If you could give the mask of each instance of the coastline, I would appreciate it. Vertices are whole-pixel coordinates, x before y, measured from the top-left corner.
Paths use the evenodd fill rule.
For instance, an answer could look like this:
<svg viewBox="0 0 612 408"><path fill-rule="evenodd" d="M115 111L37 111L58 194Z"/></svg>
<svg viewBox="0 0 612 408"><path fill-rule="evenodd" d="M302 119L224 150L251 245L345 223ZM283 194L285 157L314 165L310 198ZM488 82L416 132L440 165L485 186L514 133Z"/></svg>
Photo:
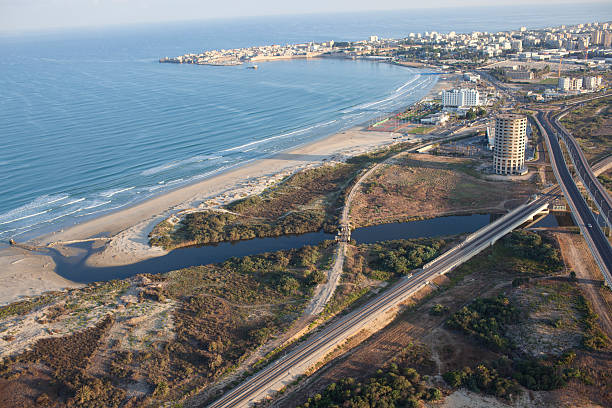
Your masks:
<svg viewBox="0 0 612 408"><path fill-rule="evenodd" d="M335 162L398 142L395 133L368 131L359 126L310 142L296 148L254 161L195 183L170 191L136 204L75 225L66 229L32 239L28 243L36 246L53 248L61 252L76 250L68 244L92 240L98 249L85 260L88 265L101 267L131 264L149 258L165 255L166 251L160 248L151 248L148 244L148 233L158 222L180 212L201 210L219 205L260 192L289 175L301 170ZM0 304L12 302L24 296L36 295L46 291L83 286L60 277L54 271L55 264L50 256L15 247L0 249ZM449 85L447 80L439 80L421 100L431 98Z"/></svg>

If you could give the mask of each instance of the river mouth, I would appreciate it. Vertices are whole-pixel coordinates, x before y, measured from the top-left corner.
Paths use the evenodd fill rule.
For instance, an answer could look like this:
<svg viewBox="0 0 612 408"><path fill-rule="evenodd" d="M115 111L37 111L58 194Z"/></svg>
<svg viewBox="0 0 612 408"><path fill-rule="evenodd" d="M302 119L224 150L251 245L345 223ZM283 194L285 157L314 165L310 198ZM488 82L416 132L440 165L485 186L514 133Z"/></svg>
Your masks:
<svg viewBox="0 0 612 408"><path fill-rule="evenodd" d="M56 250L50 250L56 264L56 273L72 282L85 283L127 278L140 274L157 274L199 265L222 262L233 257L241 257L282 250L300 248L307 245L316 245L326 240L334 240L334 235L320 231L306 234L266 238L257 238L249 240L180 248L171 251L166 255L149 259L129 265L102 267L95 267L85 264L88 256L72 257L65 257ZM494 214L474 214L439 217L423 220L399 223L383 224L355 229L352 233L352 238L359 244L367 244L383 241L402 239L427 238L471 233L493 221L498 216ZM73 246L90 254L101 249L93 249L91 243L81 243Z"/></svg>

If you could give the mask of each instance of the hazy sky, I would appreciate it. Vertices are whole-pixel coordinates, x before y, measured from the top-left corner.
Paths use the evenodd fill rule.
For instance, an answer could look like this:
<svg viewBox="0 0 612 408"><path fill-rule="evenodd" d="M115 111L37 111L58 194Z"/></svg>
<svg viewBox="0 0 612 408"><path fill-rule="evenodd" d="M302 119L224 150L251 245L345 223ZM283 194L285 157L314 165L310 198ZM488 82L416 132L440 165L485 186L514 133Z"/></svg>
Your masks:
<svg viewBox="0 0 612 408"><path fill-rule="evenodd" d="M251 16L352 11L407 9L415 8L480 6L481 5L582 3L584 1L558 0L405 0L221 0L0 0L0 31L15 31L61 27L95 26L117 24L220 18L228 18L240 16Z"/></svg>

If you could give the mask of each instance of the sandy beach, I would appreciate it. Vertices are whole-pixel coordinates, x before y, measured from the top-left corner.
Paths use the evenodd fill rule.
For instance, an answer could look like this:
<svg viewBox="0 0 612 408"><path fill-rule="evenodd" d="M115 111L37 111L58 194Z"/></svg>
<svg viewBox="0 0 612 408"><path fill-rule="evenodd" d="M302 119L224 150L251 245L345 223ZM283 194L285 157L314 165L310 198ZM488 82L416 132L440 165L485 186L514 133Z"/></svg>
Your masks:
<svg viewBox="0 0 612 408"><path fill-rule="evenodd" d="M261 191L296 171L321 165L327 162L342 161L349 157L396 142L393 138L398 135L391 133L366 131L355 128L322 139L290 151L277 154L269 158L254 161L243 166L191 185L171 191L138 204L76 225L70 228L32 240L31 244L39 246L49 246L64 252L67 244L96 238L96 245L105 244L104 250L89 257L86 262L93 266L125 265L152 257L164 255L166 251L148 246L148 233L159 221L181 212L214 207ZM12 247L0 250L0 304L10 303L26 296L36 295L46 291L81 286L54 273L55 264L50 256L42 255L19 248Z"/></svg>
<svg viewBox="0 0 612 408"><path fill-rule="evenodd" d="M102 251L95 253L86 260L87 264L101 267L115 265L124 265L166 254L162 248L151 248L148 244L148 234L155 225L164 219L189 211L194 211L217 206L260 192L294 172L332 162L341 162L350 157L397 142L395 133L367 131L359 127L341 132L288 151L277 154L269 158L257 160L211 178L174 190L127 208L78 224L70 228L37 238L28 243L38 246L52 247L61 251L69 250L68 244L88 240L96 240L95 245L105 247ZM35 295L46 291L81 286L54 273L55 265L51 257L13 247L0 250L0 304L10 303L23 297ZM430 98L449 86L449 79L439 81L426 97Z"/></svg>

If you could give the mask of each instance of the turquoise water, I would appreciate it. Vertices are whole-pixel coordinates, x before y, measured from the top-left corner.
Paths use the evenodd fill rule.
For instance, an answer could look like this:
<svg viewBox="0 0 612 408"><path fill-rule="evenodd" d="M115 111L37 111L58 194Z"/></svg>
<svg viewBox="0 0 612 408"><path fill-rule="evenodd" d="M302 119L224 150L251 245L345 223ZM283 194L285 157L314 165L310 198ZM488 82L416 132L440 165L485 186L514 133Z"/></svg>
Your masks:
<svg viewBox="0 0 612 408"><path fill-rule="evenodd" d="M38 33L0 36L0 240L12 237L22 240L65 227L207 177L252 160L284 150L361 123L384 112L390 112L420 99L435 84L437 76L421 71L365 61L303 60L261 63L258 71L237 67L221 67L157 64L158 57L179 55L191 51L279 43L362 39L372 34L399 38L413 31L491 31L516 28L520 26L540 27L556 23L572 23L612 17L612 7L607 4L547 7L470 9L358 14L251 19Z"/></svg>
<svg viewBox="0 0 612 408"><path fill-rule="evenodd" d="M4 108L0 114L4 133L12 136L5 141L0 162L9 175L0 182L4 198L0 212L0 239L27 237L131 204L164 191L205 178L244 163L356 125L381 112L387 112L420 99L436 81L436 77L405 68L371 62L335 60L281 61L261 63L258 71L237 67L223 67L159 64L151 57L119 60L46 57L33 57L27 73L11 68L0 82L7 91L3 96Z"/></svg>

